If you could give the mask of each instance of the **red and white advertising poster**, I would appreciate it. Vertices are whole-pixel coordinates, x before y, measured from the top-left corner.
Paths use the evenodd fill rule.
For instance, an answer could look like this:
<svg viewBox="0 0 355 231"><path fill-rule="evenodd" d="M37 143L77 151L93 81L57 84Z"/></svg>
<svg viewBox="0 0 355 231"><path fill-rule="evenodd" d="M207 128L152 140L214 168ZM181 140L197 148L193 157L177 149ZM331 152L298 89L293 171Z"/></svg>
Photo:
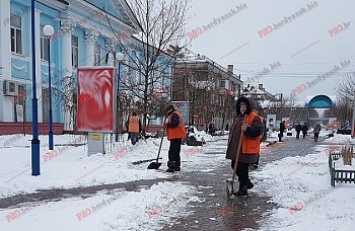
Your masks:
<svg viewBox="0 0 355 231"><path fill-rule="evenodd" d="M188 124L189 124L189 102L187 101L173 101L171 102L174 107L181 115L184 121L185 125Z"/></svg>
<svg viewBox="0 0 355 231"><path fill-rule="evenodd" d="M110 133L115 131L116 117L116 112L115 108L116 102L115 69L114 67L79 67L77 72L78 86L77 113L77 127L78 131L97 132L105 132Z"/></svg>

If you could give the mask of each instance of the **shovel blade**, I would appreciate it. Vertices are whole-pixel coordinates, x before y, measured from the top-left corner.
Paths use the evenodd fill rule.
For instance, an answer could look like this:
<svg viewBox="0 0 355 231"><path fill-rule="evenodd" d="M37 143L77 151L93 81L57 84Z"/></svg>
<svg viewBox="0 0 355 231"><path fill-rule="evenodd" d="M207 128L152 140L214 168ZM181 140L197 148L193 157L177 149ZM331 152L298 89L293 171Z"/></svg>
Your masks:
<svg viewBox="0 0 355 231"><path fill-rule="evenodd" d="M238 182L233 181L232 178L228 178L230 179L226 179L226 195L228 199L234 199L235 197L235 195L234 190L236 182L238 185Z"/></svg>
<svg viewBox="0 0 355 231"><path fill-rule="evenodd" d="M153 162L149 164L147 168L148 169L159 169L159 167L160 167L162 163L157 162Z"/></svg>

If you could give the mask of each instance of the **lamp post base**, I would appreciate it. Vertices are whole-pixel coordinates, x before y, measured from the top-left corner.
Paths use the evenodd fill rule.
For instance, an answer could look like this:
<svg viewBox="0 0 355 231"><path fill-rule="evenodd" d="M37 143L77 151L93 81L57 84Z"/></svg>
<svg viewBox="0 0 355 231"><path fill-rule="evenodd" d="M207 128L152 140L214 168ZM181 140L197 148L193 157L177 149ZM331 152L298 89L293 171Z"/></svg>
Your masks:
<svg viewBox="0 0 355 231"><path fill-rule="evenodd" d="M49 150L53 150L54 148L53 134L54 133L50 131L49 134Z"/></svg>
<svg viewBox="0 0 355 231"><path fill-rule="evenodd" d="M32 160L32 175L35 176L40 175L40 140L38 139L32 139L31 142Z"/></svg>
<svg viewBox="0 0 355 231"><path fill-rule="evenodd" d="M119 141L118 137L119 139L119 134L117 132L115 135L115 142L118 142Z"/></svg>

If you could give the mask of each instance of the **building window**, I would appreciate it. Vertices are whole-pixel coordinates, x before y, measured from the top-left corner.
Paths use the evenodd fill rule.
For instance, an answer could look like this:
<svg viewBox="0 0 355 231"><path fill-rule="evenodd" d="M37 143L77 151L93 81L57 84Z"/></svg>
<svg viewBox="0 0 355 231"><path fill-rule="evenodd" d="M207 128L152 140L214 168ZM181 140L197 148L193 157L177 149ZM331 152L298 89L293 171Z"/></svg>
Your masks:
<svg viewBox="0 0 355 231"><path fill-rule="evenodd" d="M220 80L220 88L222 88L222 89L226 87L226 80Z"/></svg>
<svg viewBox="0 0 355 231"><path fill-rule="evenodd" d="M22 54L22 33L21 22L21 18L20 16L11 14L10 20L10 24L11 42L11 51L14 53L18 54Z"/></svg>
<svg viewBox="0 0 355 231"><path fill-rule="evenodd" d="M48 53L48 41L45 36L43 32L43 27L45 26L41 25L41 29L40 44L41 51L39 52L41 53L40 56L41 59L47 61L49 60Z"/></svg>
<svg viewBox="0 0 355 231"><path fill-rule="evenodd" d="M72 36L72 66L73 68L77 68L78 66L78 52L79 54L78 49L78 37Z"/></svg>
<svg viewBox="0 0 355 231"><path fill-rule="evenodd" d="M94 53L94 65L96 66L100 66L101 64L101 46L99 44L95 44Z"/></svg>

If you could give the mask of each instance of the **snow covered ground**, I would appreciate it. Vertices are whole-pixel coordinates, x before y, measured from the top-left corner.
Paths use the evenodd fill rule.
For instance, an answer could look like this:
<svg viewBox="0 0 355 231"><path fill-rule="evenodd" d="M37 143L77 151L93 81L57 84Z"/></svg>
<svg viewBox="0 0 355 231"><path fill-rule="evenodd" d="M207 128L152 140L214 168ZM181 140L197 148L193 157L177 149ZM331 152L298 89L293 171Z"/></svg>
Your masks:
<svg viewBox="0 0 355 231"><path fill-rule="evenodd" d="M287 157L281 160L265 165L260 171L251 173L258 181L254 190L262 192L271 197L272 202L280 205L267 220L267 222L264 221L262 230L276 230L289 231L308 230L321 231L342 230L347 231L354 230L355 224L355 184L336 183L335 187L330 186L330 175L328 161L328 156L330 152L339 151L343 146L355 142L347 135L336 135L326 140L329 145L323 145L319 142L315 152L304 157ZM349 168L349 166L344 167L339 163L336 168L343 169ZM322 131L321 136L327 135L328 131ZM353 159L353 166L355 163L355 159ZM354 166L350 167L355 170Z"/></svg>
<svg viewBox="0 0 355 231"><path fill-rule="evenodd" d="M181 181L171 182L164 180L173 176L164 172L146 169L150 162L137 165L131 163L135 161L155 158L159 147L160 139L150 139L135 146L126 141L127 137L123 137L119 143L106 145L107 153L87 156L86 146L73 146L68 144L77 144L85 142L85 137L77 136L55 136L55 144L64 144L56 147L56 152L48 150L48 136L41 136L41 176L31 176L31 151L30 144L31 136L15 135L14 136L0 136L0 198L27 193L33 193L40 189L71 188L134 181L144 179L160 179L158 183L148 188L142 188L135 191L116 190L104 191L85 198L77 197L50 202L22 204L18 207L0 210L0 230L10 231L15 230L73 230L108 230L157 230L165 223L172 222L172 218L188 215L187 204L191 201L199 201L197 189ZM352 230L355 225L355 184L336 184L336 188L331 187L327 156L330 150L335 150L341 146L319 143L316 152L305 157L287 157L264 166L251 174L255 183L255 192L272 197L272 201L280 206L269 217L261 230L329 230ZM204 148L183 146L181 154L183 161L181 174L187 171L200 170L208 171L227 163L222 155L210 156L203 153ZM352 142L350 136L336 135L326 142L341 144ZM165 170L167 151L169 143L164 139L162 150L163 163L160 169ZM207 142L217 138L200 133ZM217 143L211 141L206 148L217 149ZM223 203L226 198L220 198Z"/></svg>

